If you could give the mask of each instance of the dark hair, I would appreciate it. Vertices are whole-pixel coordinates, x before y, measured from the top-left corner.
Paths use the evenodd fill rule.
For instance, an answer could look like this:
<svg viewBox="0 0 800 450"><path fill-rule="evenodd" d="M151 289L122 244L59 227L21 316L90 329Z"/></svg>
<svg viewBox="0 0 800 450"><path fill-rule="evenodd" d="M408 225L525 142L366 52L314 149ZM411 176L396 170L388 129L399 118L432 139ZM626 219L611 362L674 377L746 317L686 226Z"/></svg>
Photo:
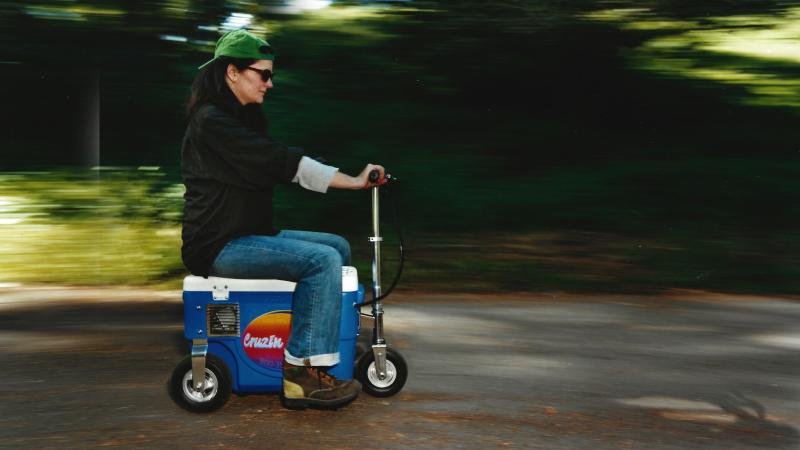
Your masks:
<svg viewBox="0 0 800 450"><path fill-rule="evenodd" d="M230 90L225 80L228 65L232 64L240 71L252 64L253 60L227 57L222 56L218 58L205 67L198 73L193 82L191 88L191 95L187 107L187 115L190 116L201 106L206 103L215 101L224 97Z"/></svg>
<svg viewBox="0 0 800 450"><path fill-rule="evenodd" d="M200 71L192 83L190 99L187 105L187 116L191 117L201 106L207 103L219 102L227 96L235 97L225 80L228 65L233 64L240 72L255 62L255 59L246 59L221 56ZM255 104L245 105L245 112L244 119L247 126L259 131L266 131L266 118L261 105Z"/></svg>

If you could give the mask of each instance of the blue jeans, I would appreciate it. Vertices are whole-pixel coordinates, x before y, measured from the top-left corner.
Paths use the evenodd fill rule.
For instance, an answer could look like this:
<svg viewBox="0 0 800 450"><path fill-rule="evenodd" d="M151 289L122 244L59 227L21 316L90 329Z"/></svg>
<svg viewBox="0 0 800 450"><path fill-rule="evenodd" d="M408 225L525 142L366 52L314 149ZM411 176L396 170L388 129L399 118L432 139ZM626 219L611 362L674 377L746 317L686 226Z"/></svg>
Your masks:
<svg viewBox="0 0 800 450"><path fill-rule="evenodd" d="M293 297L291 332L284 353L286 359L290 364L312 366L330 366L339 363L338 345L341 309L342 275L342 266L350 264L350 246L345 239L337 235L326 233L289 230L283 230L275 236L247 236L232 240L218 254L210 270L210 275L219 277L253 279L282 279L297 283Z"/></svg>

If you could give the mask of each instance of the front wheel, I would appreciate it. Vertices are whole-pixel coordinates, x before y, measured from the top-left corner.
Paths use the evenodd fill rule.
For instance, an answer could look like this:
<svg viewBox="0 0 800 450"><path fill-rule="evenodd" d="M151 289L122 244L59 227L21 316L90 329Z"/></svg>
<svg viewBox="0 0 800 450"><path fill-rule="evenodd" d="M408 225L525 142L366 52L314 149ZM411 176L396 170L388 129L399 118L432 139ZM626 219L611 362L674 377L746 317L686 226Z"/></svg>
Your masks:
<svg viewBox="0 0 800 450"><path fill-rule="evenodd" d="M386 348L386 377L381 380L376 369L373 352L369 349L359 360L355 370L356 377L362 383L363 389L366 393L376 397L389 397L398 393L403 387L406 381L408 373L406 362L399 353L390 348Z"/></svg>
<svg viewBox="0 0 800 450"><path fill-rule="evenodd" d="M192 382L192 364L190 355L183 359L174 370L168 385L169 394L178 405L191 412L210 412L220 408L227 402L231 393L231 377L227 365L219 358L210 354L206 356L205 379L205 388L199 391L194 390Z"/></svg>

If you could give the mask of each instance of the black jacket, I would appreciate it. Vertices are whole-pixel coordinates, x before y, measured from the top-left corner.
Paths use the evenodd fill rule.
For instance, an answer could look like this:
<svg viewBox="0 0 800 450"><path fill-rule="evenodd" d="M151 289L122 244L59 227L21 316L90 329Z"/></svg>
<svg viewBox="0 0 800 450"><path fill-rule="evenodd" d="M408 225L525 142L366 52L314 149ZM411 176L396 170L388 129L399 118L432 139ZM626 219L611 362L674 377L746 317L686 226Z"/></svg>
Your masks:
<svg viewBox="0 0 800 450"><path fill-rule="evenodd" d="M182 256L185 266L195 275L207 276L214 259L227 242L245 235L274 235L278 232L273 226L273 188L276 184L292 182L303 154L302 149L288 147L273 140L266 131L266 126L248 124L246 110L231 93L218 101L200 106L191 117L182 144L182 179L185 186L182 238Z"/></svg>

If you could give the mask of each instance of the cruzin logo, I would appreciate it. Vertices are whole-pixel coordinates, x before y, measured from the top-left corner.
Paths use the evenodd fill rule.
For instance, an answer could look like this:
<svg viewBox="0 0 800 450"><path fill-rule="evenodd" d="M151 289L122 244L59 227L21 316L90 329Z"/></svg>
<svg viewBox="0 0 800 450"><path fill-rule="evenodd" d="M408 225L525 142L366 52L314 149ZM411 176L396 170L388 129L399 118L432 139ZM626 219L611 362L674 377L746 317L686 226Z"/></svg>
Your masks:
<svg viewBox="0 0 800 450"><path fill-rule="evenodd" d="M273 334L268 337L260 337L252 336L248 332L244 337L243 342L244 348L249 348L282 349L284 346L283 340L279 337Z"/></svg>
<svg viewBox="0 0 800 450"><path fill-rule="evenodd" d="M291 315L289 311L272 311L258 317L248 324L243 334L242 341L243 348L248 358L262 367L275 370L280 370L283 362L285 345L288 340L291 324Z"/></svg>

